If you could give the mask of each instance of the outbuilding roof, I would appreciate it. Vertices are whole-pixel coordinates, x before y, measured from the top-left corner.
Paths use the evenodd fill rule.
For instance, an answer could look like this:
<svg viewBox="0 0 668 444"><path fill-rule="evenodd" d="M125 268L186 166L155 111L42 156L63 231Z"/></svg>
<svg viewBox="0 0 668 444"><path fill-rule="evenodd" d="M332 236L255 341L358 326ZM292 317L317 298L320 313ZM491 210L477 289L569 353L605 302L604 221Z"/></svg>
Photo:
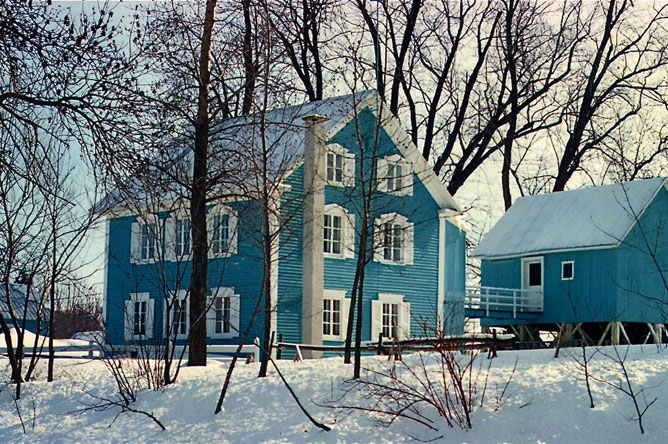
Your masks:
<svg viewBox="0 0 668 444"><path fill-rule="evenodd" d="M19 319L23 319L24 312L27 321L33 321L37 320L40 309L38 298L33 291L30 298L26 304L26 298L27 286L20 284L10 284L11 303L15 316ZM0 285L0 311L7 322L11 319L9 312L9 308L6 295L5 285ZM46 307L41 307L42 314L46 313Z"/></svg>
<svg viewBox="0 0 668 444"><path fill-rule="evenodd" d="M487 258L520 256L562 250L613 247L619 244L634 225L638 218L664 185L668 186L667 178L655 178L610 185L519 198L489 232L472 253L470 257Z"/></svg>

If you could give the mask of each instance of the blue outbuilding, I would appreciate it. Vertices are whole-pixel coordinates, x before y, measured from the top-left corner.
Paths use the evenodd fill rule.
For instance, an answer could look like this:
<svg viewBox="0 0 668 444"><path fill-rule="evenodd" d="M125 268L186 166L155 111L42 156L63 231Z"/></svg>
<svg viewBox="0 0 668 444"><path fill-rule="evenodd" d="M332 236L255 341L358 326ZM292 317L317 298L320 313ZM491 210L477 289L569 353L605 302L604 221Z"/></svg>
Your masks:
<svg viewBox="0 0 668 444"><path fill-rule="evenodd" d="M467 315L480 318L482 327L505 327L526 340L539 341L539 331L560 332L562 339L583 339L586 343L623 342L634 343L665 340L665 326L668 316L668 182L664 177L520 198L504 215L473 251L472 257L481 259L481 287L467 289Z"/></svg>

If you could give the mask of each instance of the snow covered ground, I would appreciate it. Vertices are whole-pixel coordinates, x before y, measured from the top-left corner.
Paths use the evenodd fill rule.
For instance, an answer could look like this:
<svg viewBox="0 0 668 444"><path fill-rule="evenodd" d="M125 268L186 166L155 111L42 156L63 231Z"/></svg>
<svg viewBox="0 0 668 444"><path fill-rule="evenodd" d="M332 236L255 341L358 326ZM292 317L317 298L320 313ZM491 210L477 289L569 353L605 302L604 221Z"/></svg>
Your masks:
<svg viewBox="0 0 668 444"><path fill-rule="evenodd" d="M113 381L101 362L64 359L57 361L57 382L45 383L45 371L40 371L39 380L24 385L22 398L18 404L28 432L24 435L7 383L6 359L0 359L0 443L29 442L206 442L255 443L263 442L384 443L411 441L411 436L427 440L443 435L437 442L458 443L665 443L668 439L668 386L664 383L668 370L668 350L659 351L653 346L633 346L626 361L636 390L646 388L646 402L657 399L644 416L646 433L641 435L635 422L628 420L633 414L632 400L624 394L602 383L593 383L595 408L591 410L583 382L578 379L578 366L572 357L579 349L563 350L558 360L553 358L553 350L535 351L503 351L493 360L484 405L472 414L473 429L466 431L441 425L438 434L427 430L408 420L400 419L388 428L379 427L368 413L335 411L321 405L342 394L341 382L353 372L339 357L303 362L280 361L282 371L311 413L334 429L328 433L315 428L301 413L275 373L264 379L256 378L259 364L239 365L222 414L214 416L213 411L223 379L226 363L212 362L205 368L184 368L176 384L161 391L142 391L133 407L153 413L168 428L164 432L145 416L125 413L114 422L115 411L76 413L94 399L89 395L110 396L114 393ZM593 362L594 373L614 381L620 375L608 359L600 355ZM516 362L517 368L500 407L496 409L496 399ZM388 365L387 357L367 357L363 362L365 367L376 368ZM404 357L410 364L417 361L414 355Z"/></svg>

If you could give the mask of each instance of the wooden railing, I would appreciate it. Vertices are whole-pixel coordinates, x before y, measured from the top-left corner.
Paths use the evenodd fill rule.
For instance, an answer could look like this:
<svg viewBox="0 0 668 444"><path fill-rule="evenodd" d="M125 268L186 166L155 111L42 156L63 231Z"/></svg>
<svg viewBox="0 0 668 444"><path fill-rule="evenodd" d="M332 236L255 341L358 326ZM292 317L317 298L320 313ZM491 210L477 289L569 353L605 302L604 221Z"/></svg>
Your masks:
<svg viewBox="0 0 668 444"><path fill-rule="evenodd" d="M518 313L539 313L543 311L543 292L539 290L514 289L482 286L467 288L465 296L465 309L485 310L485 316L489 316L491 312L512 312L514 319Z"/></svg>

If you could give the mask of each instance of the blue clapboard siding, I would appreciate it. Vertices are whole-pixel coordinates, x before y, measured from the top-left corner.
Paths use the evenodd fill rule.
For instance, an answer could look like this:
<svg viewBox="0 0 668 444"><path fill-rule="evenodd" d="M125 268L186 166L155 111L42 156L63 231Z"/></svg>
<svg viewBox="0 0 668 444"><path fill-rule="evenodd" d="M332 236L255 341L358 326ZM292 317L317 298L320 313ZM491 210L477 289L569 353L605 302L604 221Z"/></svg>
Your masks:
<svg viewBox="0 0 668 444"><path fill-rule="evenodd" d="M411 305L411 335L418 336L433 332L437 315L439 226L438 215L438 206L416 175L413 174L413 196L398 196L378 192L373 198L372 220L384 213L395 212L404 216L414 224L414 261L412 265L389 265L372 261L366 266L363 303L362 340L372 340L371 335L371 301L377 299L379 293L402 294ZM303 185L303 167L299 167L286 181L292 187L285 193L282 205L283 217L291 220L289 228L284 231L281 237L281 256L279 269L278 302L278 331L283 334L286 341L301 342L301 327L302 219L298 212ZM377 121L368 109L358 113L357 122L350 122L327 142L338 143L356 156L356 168L360 167L361 150L358 141L358 127L365 136L361 137L364 149L364 167L368 172L371 167L370 154L373 150ZM465 233L448 222L447 229L449 243L446 264L446 282L463 293L465 277ZM346 290L346 296L350 297L357 259L324 258L324 289ZM361 208L361 199L358 192L343 188L327 186L325 190L325 204L337 203L356 216L356 251L359 251L359 232L362 223L357 209ZM382 128L378 137L376 156L381 157L401 153ZM445 316L451 320L448 332L461 333L464 325L463 312L460 308L456 315ZM463 307L463 301L455 306Z"/></svg>
<svg viewBox="0 0 668 444"><path fill-rule="evenodd" d="M109 245L106 310L106 329L112 344L124 344L124 302L128 300L131 293L148 292L155 301L154 326L154 338L162 336L162 328L164 324L164 294L165 286L171 289L188 289L191 269L189 261L171 262L160 264L132 264L130 260L131 225L136 220L135 216L113 218L109 222ZM236 294L240 294L240 330L243 332L248 324L260 293L262 270L262 256L258 237L257 214L257 204L250 202L237 202L228 204L239 214L238 233L238 253L228 257L209 260L207 288L224 287L233 287ZM261 336L262 316L258 316L250 332L249 341ZM239 337L228 339L209 339L210 344L222 344L239 343ZM161 213L159 217L166 218L169 214Z"/></svg>
<svg viewBox="0 0 668 444"><path fill-rule="evenodd" d="M668 297L662 276L668 277L668 192L663 186L628 234L617 247L584 249L543 254L544 262L544 311L533 323L594 322L608 322L612 321L664 323L668 321ZM521 257L508 259L482 259L481 282L483 286L511 288L521 288ZM574 261L574 280L561 280L561 261ZM491 317L481 319L482 325L503 325L524 323L513 319L495 319ZM656 255L656 264L650 254L650 250Z"/></svg>

